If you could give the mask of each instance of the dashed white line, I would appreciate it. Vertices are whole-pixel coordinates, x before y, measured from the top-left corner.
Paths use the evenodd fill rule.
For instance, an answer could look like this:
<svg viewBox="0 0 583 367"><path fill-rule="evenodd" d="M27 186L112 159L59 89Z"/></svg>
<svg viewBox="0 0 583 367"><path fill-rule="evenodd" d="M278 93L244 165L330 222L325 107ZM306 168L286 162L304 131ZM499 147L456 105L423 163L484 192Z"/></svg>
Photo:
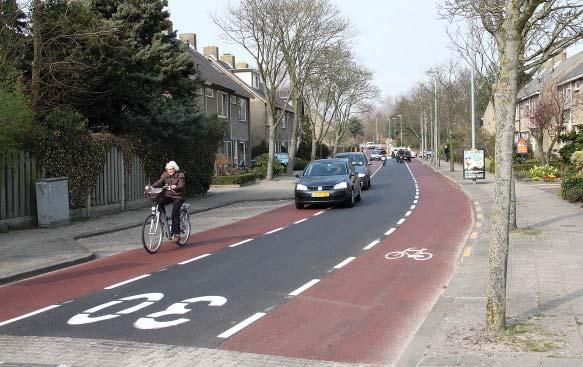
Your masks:
<svg viewBox="0 0 583 367"><path fill-rule="evenodd" d="M418 200L419 199L419 195L416 195L415 198L415 200Z"/></svg>
<svg viewBox="0 0 583 367"><path fill-rule="evenodd" d="M273 234L274 233L284 229L286 227L280 227L278 228L277 228L273 230L266 232L265 235Z"/></svg>
<svg viewBox="0 0 583 367"><path fill-rule="evenodd" d="M55 308L61 306L59 305L52 305L46 307L17 317L1 322L0 321L0 326L2 326L21 320L41 313Z"/></svg>
<svg viewBox="0 0 583 367"><path fill-rule="evenodd" d="M401 218L397 223L397 225L401 225L405 220L405 218Z"/></svg>
<svg viewBox="0 0 583 367"><path fill-rule="evenodd" d="M231 247L236 247L249 242L253 241L253 239L247 239L243 240L234 244L228 246L230 247L233 248Z"/></svg>
<svg viewBox="0 0 583 367"><path fill-rule="evenodd" d="M416 206L417 205L413 205L409 208L412 210L414 210Z"/></svg>
<svg viewBox="0 0 583 367"><path fill-rule="evenodd" d="M314 279L288 294L291 296L296 296L300 294L309 288L316 284L321 280L319 279Z"/></svg>
<svg viewBox="0 0 583 367"><path fill-rule="evenodd" d="M415 204L419 203L418 202L418 199L416 199L412 202Z"/></svg>
<svg viewBox="0 0 583 367"><path fill-rule="evenodd" d="M294 222L294 224L297 224L307 221L307 218L305 218Z"/></svg>
<svg viewBox="0 0 583 367"><path fill-rule="evenodd" d="M222 338L224 339L228 338L261 318L267 314L265 313L259 312L261 313L257 313L238 324L224 332L219 335L218 334L218 338Z"/></svg>
<svg viewBox="0 0 583 367"><path fill-rule="evenodd" d="M145 278L150 276L150 274L145 274L134 278L128 279L128 280L117 283L104 288L104 289L108 290L113 289L117 287L122 286L129 283Z"/></svg>
<svg viewBox="0 0 583 367"><path fill-rule="evenodd" d="M388 236L392 234L396 229L397 228L392 228L388 230L385 234L385 236Z"/></svg>
<svg viewBox="0 0 583 367"><path fill-rule="evenodd" d="M410 210L406 212L405 215L407 217L411 215L412 211Z"/></svg>
<svg viewBox="0 0 583 367"><path fill-rule="evenodd" d="M379 243L380 243L380 239L378 239L373 241L363 248L363 250L368 250L375 246Z"/></svg>
<svg viewBox="0 0 583 367"><path fill-rule="evenodd" d="M313 215L313 216L317 216L322 214L326 211L324 210L318 212L314 214Z"/></svg>
<svg viewBox="0 0 583 367"><path fill-rule="evenodd" d="M338 264L333 267L335 269L339 269L343 267L355 259L357 258L355 257L350 257L346 259L345 260Z"/></svg>
<svg viewBox="0 0 583 367"><path fill-rule="evenodd" d="M212 255L210 254L204 254L197 257L187 260L177 263L180 265L184 265L206 257Z"/></svg>

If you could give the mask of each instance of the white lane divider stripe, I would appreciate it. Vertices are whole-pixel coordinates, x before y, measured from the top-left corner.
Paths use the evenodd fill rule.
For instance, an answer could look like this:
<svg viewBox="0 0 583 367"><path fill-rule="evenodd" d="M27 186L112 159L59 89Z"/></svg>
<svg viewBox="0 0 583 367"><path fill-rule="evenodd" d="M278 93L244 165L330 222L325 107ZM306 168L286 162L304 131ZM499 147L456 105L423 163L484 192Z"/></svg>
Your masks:
<svg viewBox="0 0 583 367"><path fill-rule="evenodd" d="M309 288L316 284L321 280L319 279L314 279L288 294L291 296L296 296L300 294Z"/></svg>
<svg viewBox="0 0 583 367"><path fill-rule="evenodd" d="M307 221L307 218L305 218L294 222L294 224L299 224L303 222Z"/></svg>
<svg viewBox="0 0 583 367"><path fill-rule="evenodd" d="M371 176L372 177L374 177L378 171L382 168L382 165L380 165Z"/></svg>
<svg viewBox="0 0 583 367"><path fill-rule="evenodd" d="M138 280L145 278L150 276L150 274L145 274L134 278L128 279L128 280L117 283L104 288L104 289L108 290L113 289Z"/></svg>
<svg viewBox="0 0 583 367"><path fill-rule="evenodd" d="M324 210L318 212L314 214L313 215L313 216L317 216L322 214L326 211Z"/></svg>
<svg viewBox="0 0 583 367"><path fill-rule="evenodd" d="M393 228L389 229L386 233L385 231L385 236L388 236L392 234L396 229L397 228Z"/></svg>
<svg viewBox="0 0 583 367"><path fill-rule="evenodd" d="M274 233L282 230L286 227L280 227L278 228L277 228L273 230L266 232L265 235L273 234Z"/></svg>
<svg viewBox="0 0 583 367"><path fill-rule="evenodd" d="M258 320L266 315L266 313L259 312L250 317L238 324L224 332L217 336L220 338L226 339L240 331L254 322Z"/></svg>
<svg viewBox="0 0 583 367"><path fill-rule="evenodd" d="M397 225L401 225L405 220L405 218L401 218L397 223Z"/></svg>
<svg viewBox="0 0 583 367"><path fill-rule="evenodd" d="M352 261L356 259L356 257L350 257L333 267L335 269L339 269L343 267Z"/></svg>
<svg viewBox="0 0 583 367"><path fill-rule="evenodd" d="M418 199L416 199L412 202L415 204L419 203L418 202Z"/></svg>
<svg viewBox="0 0 583 367"><path fill-rule="evenodd" d="M380 239L378 239L373 241L363 248L363 250L368 250L375 246L379 243L380 243Z"/></svg>
<svg viewBox="0 0 583 367"><path fill-rule="evenodd" d="M410 208L410 210L414 210L416 206L417 205L412 205Z"/></svg>
<svg viewBox="0 0 583 367"><path fill-rule="evenodd" d="M228 246L232 248L235 247L236 247L249 242L253 241L253 239L247 239L243 240L234 244L230 245Z"/></svg>
<svg viewBox="0 0 583 367"><path fill-rule="evenodd" d="M17 317L1 322L0 323L0 327L21 320L41 313L55 308L61 306L59 305L52 305L46 307Z"/></svg>
<svg viewBox="0 0 583 367"><path fill-rule="evenodd" d="M204 254L197 257L177 263L180 265L184 265L206 257L212 255L210 254Z"/></svg>
<svg viewBox="0 0 583 367"><path fill-rule="evenodd" d="M406 212L405 215L407 217L411 215L412 211L410 210Z"/></svg>

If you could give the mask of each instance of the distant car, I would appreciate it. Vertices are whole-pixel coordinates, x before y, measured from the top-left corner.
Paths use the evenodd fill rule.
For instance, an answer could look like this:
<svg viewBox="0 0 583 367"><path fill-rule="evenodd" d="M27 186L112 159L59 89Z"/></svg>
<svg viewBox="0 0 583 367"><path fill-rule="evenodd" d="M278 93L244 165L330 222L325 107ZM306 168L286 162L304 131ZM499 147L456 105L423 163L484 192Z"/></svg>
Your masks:
<svg viewBox="0 0 583 367"><path fill-rule="evenodd" d="M371 186L371 180L369 166L370 164L367 159L365 154L361 152L344 152L342 153L337 153L335 158L345 158L349 159L352 164L357 172L361 182L362 190L368 190Z"/></svg>
<svg viewBox="0 0 583 367"><path fill-rule="evenodd" d="M412 155L410 150L404 149L403 152L403 156L404 160L409 161L407 162L411 162Z"/></svg>
<svg viewBox="0 0 583 367"><path fill-rule="evenodd" d="M343 204L348 207L352 207L354 203L361 200L361 188L360 179L358 173L348 159L342 158L334 158L332 159L323 159L310 162L300 176L295 188L295 204L297 209L301 209L307 204Z"/></svg>
<svg viewBox="0 0 583 367"><path fill-rule="evenodd" d="M425 150L423 154L423 158L428 159L432 157L433 156L433 152L430 150Z"/></svg>
<svg viewBox="0 0 583 367"><path fill-rule="evenodd" d="M412 158L416 158L417 156L416 152L414 150L410 150L411 156Z"/></svg>
<svg viewBox="0 0 583 367"><path fill-rule="evenodd" d="M382 150L378 149L376 149L372 151L370 157L371 160L377 160L381 161L384 155L382 154Z"/></svg>
<svg viewBox="0 0 583 367"><path fill-rule="evenodd" d="M374 149L375 145L375 143L373 142L367 142L365 146L368 149Z"/></svg>
<svg viewBox="0 0 583 367"><path fill-rule="evenodd" d="M281 153L275 153L275 158L280 162L281 166L285 169L287 166L289 162L289 154L284 152L279 152Z"/></svg>

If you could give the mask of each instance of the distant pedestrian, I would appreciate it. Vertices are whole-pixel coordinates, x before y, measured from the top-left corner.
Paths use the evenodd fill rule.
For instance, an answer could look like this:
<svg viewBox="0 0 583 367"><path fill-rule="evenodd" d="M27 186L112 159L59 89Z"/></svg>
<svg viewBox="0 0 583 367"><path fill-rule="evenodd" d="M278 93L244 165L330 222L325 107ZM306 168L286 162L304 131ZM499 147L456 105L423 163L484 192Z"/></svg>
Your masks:
<svg viewBox="0 0 583 367"><path fill-rule="evenodd" d="M446 144L444 148L445 161L448 162L449 162L449 155L450 151L448 146Z"/></svg>

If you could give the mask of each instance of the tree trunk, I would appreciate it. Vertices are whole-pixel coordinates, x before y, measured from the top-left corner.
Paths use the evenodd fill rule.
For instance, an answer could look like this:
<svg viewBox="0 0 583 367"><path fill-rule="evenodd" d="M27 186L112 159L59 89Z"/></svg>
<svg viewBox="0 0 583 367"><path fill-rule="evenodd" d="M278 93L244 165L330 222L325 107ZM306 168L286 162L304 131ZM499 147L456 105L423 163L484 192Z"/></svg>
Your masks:
<svg viewBox="0 0 583 367"><path fill-rule="evenodd" d="M552 150L557 140L556 138L552 139L551 138L549 146L546 152L545 160L546 160L545 164L549 164L551 160Z"/></svg>
<svg viewBox="0 0 583 367"><path fill-rule="evenodd" d="M274 124L274 118L273 114L269 113L268 115L269 131L269 158L266 177L266 180L272 180L273 176L275 147L276 126Z"/></svg>
<svg viewBox="0 0 583 367"><path fill-rule="evenodd" d="M295 96L296 92L294 90L294 98L292 99L294 102L294 116L292 130L291 140L289 150L289 162L287 166L286 174L293 177L295 159L297 150L297 144L300 127L300 124L302 120L301 111L301 98Z"/></svg>
<svg viewBox="0 0 583 367"><path fill-rule="evenodd" d="M336 155L338 147L339 142L341 138L340 136L336 135L335 138L334 146L333 151L332 157L334 157Z"/></svg>
<svg viewBox="0 0 583 367"><path fill-rule="evenodd" d="M512 165L512 170L511 193L511 198L509 218L509 230L512 231L517 229L516 214L516 179L515 174L514 165Z"/></svg>
<svg viewBox="0 0 583 367"><path fill-rule="evenodd" d="M453 145L452 138L451 130L450 130L448 135L449 140L448 144L449 150L449 160L450 166L449 168L450 172L454 172L455 171L454 152L455 150Z"/></svg>
<svg viewBox="0 0 583 367"><path fill-rule="evenodd" d="M311 153L311 160L315 160L316 159L317 149L317 139L313 136L312 135Z"/></svg>
<svg viewBox="0 0 583 367"><path fill-rule="evenodd" d="M40 0L33 0L33 12L32 16L33 26L32 30L33 34L33 61L32 66L31 91L31 106L34 114L38 114L38 110L40 101L40 80L41 58L41 50L42 44L40 20L41 16L40 12L41 2Z"/></svg>
<svg viewBox="0 0 583 367"><path fill-rule="evenodd" d="M506 306L506 282L509 245L509 222L511 193L513 141L515 128L515 110L517 94L518 67L521 48L520 35L517 29L519 9L510 4L505 26L506 34L499 36L505 38L499 42L503 46L499 48L499 59L500 71L499 80L494 90L496 127L495 165L496 169L495 178L495 196L492 215L492 225L488 260L487 301L486 328L494 335L499 335L505 328Z"/></svg>
<svg viewBox="0 0 583 367"><path fill-rule="evenodd" d="M544 137L544 133L539 137L538 135L534 137L537 143L537 154L542 165L544 165L546 164L545 159L545 155L543 147Z"/></svg>

